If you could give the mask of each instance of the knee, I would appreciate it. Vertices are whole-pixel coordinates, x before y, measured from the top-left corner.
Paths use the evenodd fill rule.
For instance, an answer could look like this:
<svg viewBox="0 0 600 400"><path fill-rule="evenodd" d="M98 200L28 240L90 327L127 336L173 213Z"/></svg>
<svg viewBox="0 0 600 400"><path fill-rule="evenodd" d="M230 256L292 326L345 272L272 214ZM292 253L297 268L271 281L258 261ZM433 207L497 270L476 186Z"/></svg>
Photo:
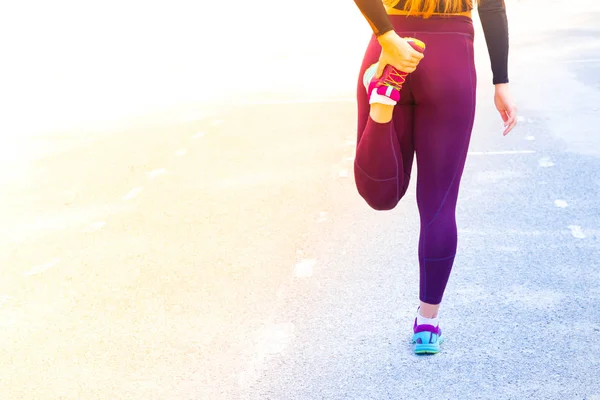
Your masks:
<svg viewBox="0 0 600 400"><path fill-rule="evenodd" d="M382 188L371 188L359 185L356 186L360 195L371 208L377 211L388 211L394 209L398 204L400 199L395 188L392 190L386 190Z"/></svg>
<svg viewBox="0 0 600 400"><path fill-rule="evenodd" d="M408 179L402 180L397 177L382 180L374 179L367 174L355 164L355 184L360 195L372 209L379 211L388 211L394 209L405 194L407 190Z"/></svg>
<svg viewBox="0 0 600 400"><path fill-rule="evenodd" d="M389 211L395 208L399 201L400 200L392 200L386 199L380 200L378 199L374 201L373 202L373 199L368 200L364 195L363 197L369 206L373 209L377 211Z"/></svg>

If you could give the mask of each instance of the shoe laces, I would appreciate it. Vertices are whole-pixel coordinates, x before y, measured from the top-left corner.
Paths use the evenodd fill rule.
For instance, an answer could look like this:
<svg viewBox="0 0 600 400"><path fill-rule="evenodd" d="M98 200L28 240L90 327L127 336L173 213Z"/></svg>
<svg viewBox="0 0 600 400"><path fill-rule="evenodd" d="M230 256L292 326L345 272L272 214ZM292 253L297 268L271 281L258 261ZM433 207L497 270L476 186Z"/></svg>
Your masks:
<svg viewBox="0 0 600 400"><path fill-rule="evenodd" d="M406 76L395 68L392 68L383 81L383 85L387 86L391 86L398 90L400 90L402 86L405 82L407 74Z"/></svg>

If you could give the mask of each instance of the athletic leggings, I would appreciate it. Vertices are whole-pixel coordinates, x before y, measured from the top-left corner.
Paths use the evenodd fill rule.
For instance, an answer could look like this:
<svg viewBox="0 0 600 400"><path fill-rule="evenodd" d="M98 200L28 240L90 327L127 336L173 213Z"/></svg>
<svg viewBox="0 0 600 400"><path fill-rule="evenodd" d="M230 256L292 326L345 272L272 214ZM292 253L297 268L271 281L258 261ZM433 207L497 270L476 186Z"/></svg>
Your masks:
<svg viewBox="0 0 600 400"><path fill-rule="evenodd" d="M455 212L461 177L463 171L473 125L475 109L476 79L473 50L474 27L471 18L460 16L432 17L428 19L391 15L391 19L396 32L402 37L415 37L426 43L425 55L414 73L409 74L401 92L401 100L395 107L392 122L383 124L377 123L369 117L370 106L362 78L364 70L379 59L381 48L374 36L369 43L359 75L357 95L358 109L358 133L354 172L358 191L372 209L381 210L393 209L406 192L410 179L414 153L417 161L417 202L420 215L419 259L420 267L420 301L431 304L440 304L453 264L457 246L457 230Z"/></svg>

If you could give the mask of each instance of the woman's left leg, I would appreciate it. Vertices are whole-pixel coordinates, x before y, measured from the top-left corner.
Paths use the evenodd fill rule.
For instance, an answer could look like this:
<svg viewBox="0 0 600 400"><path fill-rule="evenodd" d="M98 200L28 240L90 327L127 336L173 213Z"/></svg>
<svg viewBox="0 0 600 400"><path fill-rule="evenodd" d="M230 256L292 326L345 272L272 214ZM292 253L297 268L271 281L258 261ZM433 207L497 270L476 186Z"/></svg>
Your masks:
<svg viewBox="0 0 600 400"><path fill-rule="evenodd" d="M355 182L359 193L371 208L378 210L390 210L394 208L405 194L409 184L414 152L412 137L412 97L407 84L402 88L400 102L395 107L378 104L370 105L368 95L364 83L364 74L366 69L377 61L382 50L377 40L373 36L366 52L360 72L357 87L358 121L356 155L354 165Z"/></svg>

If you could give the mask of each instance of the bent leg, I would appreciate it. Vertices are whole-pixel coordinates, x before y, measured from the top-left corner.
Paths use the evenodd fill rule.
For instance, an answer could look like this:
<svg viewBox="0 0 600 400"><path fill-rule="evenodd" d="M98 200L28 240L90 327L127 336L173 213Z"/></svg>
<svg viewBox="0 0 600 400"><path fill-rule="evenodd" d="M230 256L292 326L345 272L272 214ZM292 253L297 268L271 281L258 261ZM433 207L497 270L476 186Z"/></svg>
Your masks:
<svg viewBox="0 0 600 400"><path fill-rule="evenodd" d="M384 123L375 122L369 115L370 108L368 96L362 80L364 72L367 68L378 60L381 49L377 41L372 39L367 50L360 72L357 88L358 116L357 145L354 166L354 173L356 185L359 193L372 208L378 210L388 210L393 209L404 195L408 186L414 151L412 141L412 123L413 113L409 89L405 86L402 90L400 103L395 106L392 121Z"/></svg>

